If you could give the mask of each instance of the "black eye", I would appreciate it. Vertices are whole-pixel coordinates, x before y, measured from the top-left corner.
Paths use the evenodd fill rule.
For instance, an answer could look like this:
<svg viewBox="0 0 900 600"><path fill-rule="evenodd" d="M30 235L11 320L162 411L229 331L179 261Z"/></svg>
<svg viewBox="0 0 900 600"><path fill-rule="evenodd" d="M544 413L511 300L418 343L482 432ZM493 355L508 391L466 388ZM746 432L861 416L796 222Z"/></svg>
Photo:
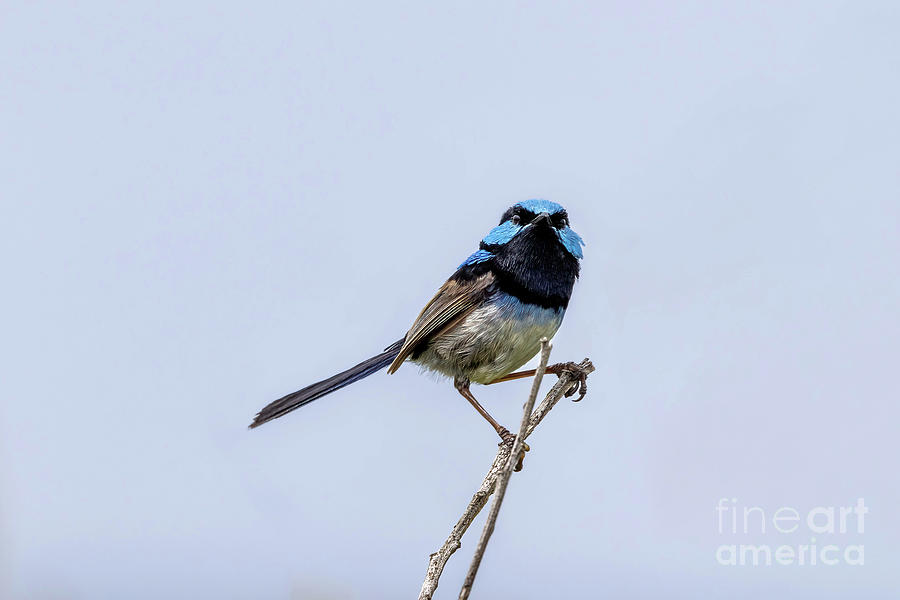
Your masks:
<svg viewBox="0 0 900 600"><path fill-rule="evenodd" d="M511 220L514 225L518 225L520 222L520 216L518 215L513 215L511 218Z"/></svg>
<svg viewBox="0 0 900 600"><path fill-rule="evenodd" d="M553 215L552 219L552 223L555 228L559 229L564 228L568 226L568 220L566 215L557 213L558 214Z"/></svg>

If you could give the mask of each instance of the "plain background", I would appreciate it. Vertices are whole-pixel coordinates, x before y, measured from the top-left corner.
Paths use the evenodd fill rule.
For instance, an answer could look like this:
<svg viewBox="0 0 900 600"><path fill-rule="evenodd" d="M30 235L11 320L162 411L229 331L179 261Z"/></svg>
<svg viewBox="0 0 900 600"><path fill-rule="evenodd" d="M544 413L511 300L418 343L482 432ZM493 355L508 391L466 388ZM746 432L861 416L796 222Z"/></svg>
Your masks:
<svg viewBox="0 0 900 600"><path fill-rule="evenodd" d="M900 10L895 2L559 3L6 3L0 9L0 246L3 281L0 357L0 597L20 599L117 598L411 598L418 592L428 555L443 541L493 457L496 436L449 384L407 366L394 376L379 374L251 433L245 425L266 402L374 354L403 334L420 308L511 203L540 196L565 204L586 245L582 276L554 349L555 360L592 358L598 367L582 404L561 403L533 439L525 470L514 479L474 592L480 598L894 598L900 585L897 380L900 290ZM819 536L818 543L865 544L865 566L717 566L714 552L721 543L808 544L810 533L727 536L717 532L715 506L721 497L764 508L850 505L862 496L870 508L864 534ZM516 423L528 382L476 390L501 422ZM455 598L478 532L474 532L445 571L438 598Z"/></svg>

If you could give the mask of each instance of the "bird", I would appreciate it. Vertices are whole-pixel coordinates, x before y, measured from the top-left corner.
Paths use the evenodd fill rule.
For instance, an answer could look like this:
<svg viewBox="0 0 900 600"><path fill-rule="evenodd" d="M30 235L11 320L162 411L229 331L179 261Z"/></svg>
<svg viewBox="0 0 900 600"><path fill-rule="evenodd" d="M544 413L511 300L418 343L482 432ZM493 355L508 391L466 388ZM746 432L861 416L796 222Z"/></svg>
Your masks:
<svg viewBox="0 0 900 600"><path fill-rule="evenodd" d="M584 241L570 226L568 212L559 204L545 199L533 199L515 203L502 214L499 224L491 229L480 242L478 249L462 262L421 311L404 337L385 348L382 352L344 371L275 400L260 410L249 427L253 429L386 368L388 374L394 374L406 361L452 379L455 388L495 430L505 444L512 446L515 436L493 418L474 396L470 388L472 383L488 385L535 375L533 370L514 372L539 352L542 338L552 338L561 325L576 281L579 277ZM574 363L560 363L546 367L548 373L572 372L580 382L567 395L580 389L582 398L586 389L585 376Z"/></svg>

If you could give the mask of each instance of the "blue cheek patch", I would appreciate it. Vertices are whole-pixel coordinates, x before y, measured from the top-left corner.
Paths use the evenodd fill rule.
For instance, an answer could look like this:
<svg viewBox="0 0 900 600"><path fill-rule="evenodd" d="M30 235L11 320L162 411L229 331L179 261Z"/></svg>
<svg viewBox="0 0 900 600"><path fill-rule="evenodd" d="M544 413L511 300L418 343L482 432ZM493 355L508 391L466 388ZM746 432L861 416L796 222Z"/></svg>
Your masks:
<svg viewBox="0 0 900 600"><path fill-rule="evenodd" d="M458 268L460 268L487 261L494 257L494 255L488 251L484 250L478 250L467 258L464 262L460 264Z"/></svg>
<svg viewBox="0 0 900 600"><path fill-rule="evenodd" d="M502 224L492 229L485 237L482 241L487 245L500 245L508 243L522 228L521 226L513 224L512 221L507 221Z"/></svg>
<svg viewBox="0 0 900 600"><path fill-rule="evenodd" d="M582 238L573 230L567 227L556 231L561 242L567 251L573 256L578 259L582 259L583 255L582 248L584 245Z"/></svg>

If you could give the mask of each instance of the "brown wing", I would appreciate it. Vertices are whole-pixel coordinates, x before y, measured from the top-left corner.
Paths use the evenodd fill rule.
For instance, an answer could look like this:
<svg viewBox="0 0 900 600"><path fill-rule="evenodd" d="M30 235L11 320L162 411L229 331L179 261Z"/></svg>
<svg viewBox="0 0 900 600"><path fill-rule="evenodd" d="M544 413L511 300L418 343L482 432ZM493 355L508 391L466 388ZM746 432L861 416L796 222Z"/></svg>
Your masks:
<svg viewBox="0 0 900 600"><path fill-rule="evenodd" d="M448 280L423 309L410 329L397 356L388 368L388 374L395 372L406 359L412 354L416 347L453 326L478 307L494 288L494 275L489 272L469 281Z"/></svg>

